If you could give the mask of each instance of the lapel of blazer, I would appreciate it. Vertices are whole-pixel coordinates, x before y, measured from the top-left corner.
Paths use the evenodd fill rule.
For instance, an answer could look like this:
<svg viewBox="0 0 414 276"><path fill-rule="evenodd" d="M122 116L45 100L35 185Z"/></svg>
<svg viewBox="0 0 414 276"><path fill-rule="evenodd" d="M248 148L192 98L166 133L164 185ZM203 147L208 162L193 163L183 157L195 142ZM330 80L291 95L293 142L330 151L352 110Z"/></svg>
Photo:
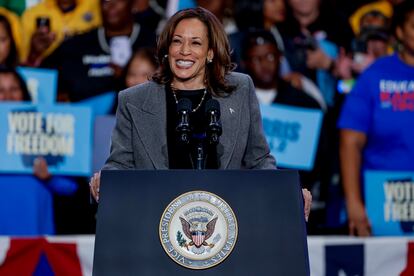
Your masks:
<svg viewBox="0 0 414 276"><path fill-rule="evenodd" d="M135 105L131 103L127 104L132 115L133 121L139 136L150 159L156 169L168 169L168 158L166 124L166 104L164 86L157 85L150 91L146 91L147 94L143 102Z"/></svg>
<svg viewBox="0 0 414 276"><path fill-rule="evenodd" d="M222 128L222 134L220 138L220 142L217 148L217 153L220 161L219 168L222 169L226 169L230 162L232 155L234 151L237 138L240 127L241 110L241 99L240 95L233 95L226 97L214 97L220 104L220 108ZM237 94L237 90L233 92Z"/></svg>

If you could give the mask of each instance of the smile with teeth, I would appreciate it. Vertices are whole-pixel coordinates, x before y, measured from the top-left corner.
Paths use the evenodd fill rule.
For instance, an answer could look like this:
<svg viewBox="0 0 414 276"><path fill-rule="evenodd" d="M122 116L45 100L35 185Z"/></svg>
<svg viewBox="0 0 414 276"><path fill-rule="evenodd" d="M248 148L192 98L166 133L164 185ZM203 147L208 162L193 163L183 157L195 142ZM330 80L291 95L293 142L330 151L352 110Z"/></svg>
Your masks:
<svg viewBox="0 0 414 276"><path fill-rule="evenodd" d="M194 61L184 60L177 60L176 63L177 66L181 68L189 68L195 63Z"/></svg>

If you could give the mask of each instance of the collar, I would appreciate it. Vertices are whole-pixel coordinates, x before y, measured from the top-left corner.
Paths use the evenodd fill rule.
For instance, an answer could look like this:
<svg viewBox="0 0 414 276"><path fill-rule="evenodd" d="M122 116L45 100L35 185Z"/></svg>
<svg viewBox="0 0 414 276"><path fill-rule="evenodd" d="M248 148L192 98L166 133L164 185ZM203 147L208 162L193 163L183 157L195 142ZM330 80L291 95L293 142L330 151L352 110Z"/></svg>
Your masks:
<svg viewBox="0 0 414 276"><path fill-rule="evenodd" d="M255 89L256 95L260 104L264 104L268 105L272 103L274 103L273 102L277 96L278 93L276 89L275 88L271 89L263 89L257 88Z"/></svg>

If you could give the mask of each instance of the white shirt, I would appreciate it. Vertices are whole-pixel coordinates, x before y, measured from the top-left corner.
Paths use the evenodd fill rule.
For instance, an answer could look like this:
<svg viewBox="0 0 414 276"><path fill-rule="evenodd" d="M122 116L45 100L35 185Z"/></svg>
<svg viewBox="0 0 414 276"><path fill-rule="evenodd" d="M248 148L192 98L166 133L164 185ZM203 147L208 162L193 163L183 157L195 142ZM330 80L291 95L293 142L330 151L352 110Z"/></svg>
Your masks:
<svg viewBox="0 0 414 276"><path fill-rule="evenodd" d="M272 104L275 99L277 96L278 91L274 88L270 89L264 89L256 88L255 93L256 91L256 95L260 104L264 104L268 105Z"/></svg>

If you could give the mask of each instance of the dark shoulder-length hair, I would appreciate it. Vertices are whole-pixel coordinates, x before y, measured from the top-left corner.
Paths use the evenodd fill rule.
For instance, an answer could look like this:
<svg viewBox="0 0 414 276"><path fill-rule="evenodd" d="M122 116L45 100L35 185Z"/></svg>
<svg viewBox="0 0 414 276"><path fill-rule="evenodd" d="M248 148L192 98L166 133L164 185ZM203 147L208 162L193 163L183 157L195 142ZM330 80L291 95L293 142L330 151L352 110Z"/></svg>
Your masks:
<svg viewBox="0 0 414 276"><path fill-rule="evenodd" d="M205 77L207 89L215 96L219 96L225 93L230 94L235 88L227 84L225 79L226 75L232 71L235 67L230 58L230 45L226 34L220 21L209 11L203 8L199 7L197 8L185 9L178 12L169 19L160 36L157 43L157 56L160 64L159 68L152 78L156 82L160 84L168 84L172 81L173 75L167 58L173 35L177 25L184 19L188 19L195 18L199 20L207 27L208 33L209 49L213 50L214 56L212 62L206 64Z"/></svg>
<svg viewBox="0 0 414 276"><path fill-rule="evenodd" d="M5 75L10 74L14 76L18 83L20 89L23 95L23 101L26 102L31 102L32 100L29 92L25 82L23 78L21 76L16 70L16 69L11 67L3 66L0 65L0 75Z"/></svg>
<svg viewBox="0 0 414 276"><path fill-rule="evenodd" d="M412 1L404 1L394 7L394 11L391 24L391 29L393 32L396 38L399 40L398 36L396 34L397 29L403 27L405 23L409 20L409 16L414 12L414 2Z"/></svg>
<svg viewBox="0 0 414 276"><path fill-rule="evenodd" d="M3 25L10 40L10 51L6 58L5 63L2 65L5 65L9 67L13 67L18 65L18 55L16 46L12 32L11 26L10 23L6 17L2 15L0 15L0 24L2 24Z"/></svg>

